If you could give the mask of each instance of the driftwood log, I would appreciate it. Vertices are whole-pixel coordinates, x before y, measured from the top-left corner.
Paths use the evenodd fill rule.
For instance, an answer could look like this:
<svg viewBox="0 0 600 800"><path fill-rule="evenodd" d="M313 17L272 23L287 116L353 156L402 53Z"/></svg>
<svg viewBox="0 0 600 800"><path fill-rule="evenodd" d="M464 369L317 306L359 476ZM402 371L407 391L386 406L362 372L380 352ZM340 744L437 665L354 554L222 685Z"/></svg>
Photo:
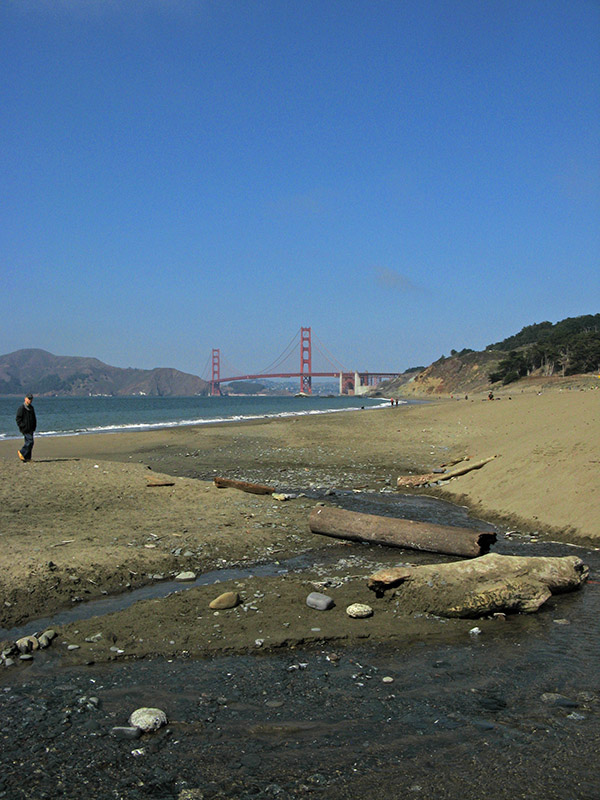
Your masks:
<svg viewBox="0 0 600 800"><path fill-rule="evenodd" d="M275 489L269 486L242 481L238 480L219 477L214 477L214 483L217 488L234 488L249 493L265 495L274 493Z"/></svg>
<svg viewBox="0 0 600 800"><path fill-rule="evenodd" d="M368 578L368 586L380 597L391 588L400 612L406 613L422 612L447 617L479 617L499 612L535 612L551 595L576 589L588 578L589 568L577 556L555 557L525 557L489 554L473 560L435 565L405 566L381 570Z"/></svg>
<svg viewBox="0 0 600 800"><path fill-rule="evenodd" d="M438 473L430 473L414 476L401 476L397 478L397 487L419 487L433 482L450 480L452 478L457 477L473 470L479 469L497 457L496 455L474 462L467 463L448 472Z"/></svg>
<svg viewBox="0 0 600 800"><path fill-rule="evenodd" d="M353 512L331 507L315 507L309 518L309 526L312 532L338 538L439 553L469 557L476 557L488 552L489 548L497 539L494 533L477 531L469 529L425 523L417 521Z"/></svg>

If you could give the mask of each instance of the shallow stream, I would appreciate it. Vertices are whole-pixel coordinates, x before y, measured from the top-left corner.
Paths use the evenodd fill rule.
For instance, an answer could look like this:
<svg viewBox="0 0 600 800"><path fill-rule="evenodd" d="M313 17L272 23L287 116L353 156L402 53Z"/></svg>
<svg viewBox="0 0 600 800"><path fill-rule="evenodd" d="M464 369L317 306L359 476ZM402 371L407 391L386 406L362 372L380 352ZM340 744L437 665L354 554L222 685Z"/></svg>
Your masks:
<svg viewBox="0 0 600 800"><path fill-rule="evenodd" d="M0 672L1 745L0 797L21 798L187 798L257 798L313 796L333 800L371 796L393 800L404 797L473 800L509 798L591 800L600 797L598 760L600 709L599 677L600 552L500 534L494 552L534 555L578 554L590 567L590 582L580 591L552 598L537 614L512 616L465 635L441 619L433 636L428 625L421 640L360 647L326 647L192 661L160 659L66 669L52 648L28 667ZM126 725L130 711L144 705L163 707L169 718L169 727L136 741L118 740L109 734L114 725ZM465 510L421 496L403 502L402 516L481 528L481 522L466 519ZM398 495L342 493L335 502L353 510L394 513ZM376 547L375 560L390 562L407 558L409 552ZM297 562L268 565L260 569L282 570L310 564L310 553ZM124 603L124 599L106 598L106 603ZM158 583L153 591L174 589ZM335 546L326 557L336 558Z"/></svg>

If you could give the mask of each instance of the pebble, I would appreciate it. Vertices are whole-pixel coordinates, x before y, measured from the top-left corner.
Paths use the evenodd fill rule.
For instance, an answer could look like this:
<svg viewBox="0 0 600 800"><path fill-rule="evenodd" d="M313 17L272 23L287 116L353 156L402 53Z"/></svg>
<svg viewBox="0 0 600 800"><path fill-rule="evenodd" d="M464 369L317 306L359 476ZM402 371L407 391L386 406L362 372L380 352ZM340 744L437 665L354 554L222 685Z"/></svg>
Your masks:
<svg viewBox="0 0 600 800"><path fill-rule="evenodd" d="M224 593L223 593L214 599L208 604L211 609L228 609L236 607L240 602L240 598L238 592L229 591Z"/></svg>
<svg viewBox="0 0 600 800"><path fill-rule="evenodd" d="M68 644L67 650L72 651L79 649L80 649L80 646L75 644L70 644L69 646Z"/></svg>
<svg viewBox="0 0 600 800"><path fill-rule="evenodd" d="M382 678L382 682L388 684L393 682L394 680L393 678L389 676L386 676Z"/></svg>
<svg viewBox="0 0 600 800"><path fill-rule="evenodd" d="M478 627L477 626L469 630L469 634L473 636L476 636L482 633L482 630Z"/></svg>
<svg viewBox="0 0 600 800"><path fill-rule="evenodd" d="M317 610L327 610L331 608L335 605L333 598L318 592L311 592L306 599L306 605Z"/></svg>
<svg viewBox="0 0 600 800"><path fill-rule="evenodd" d="M560 625L568 625L570 624L569 620L563 618L561 619L557 619L553 620L554 623Z"/></svg>
<svg viewBox="0 0 600 800"><path fill-rule="evenodd" d="M366 618L372 616L373 610L369 605L360 603L356 603L349 605L346 609L346 614L352 618Z"/></svg>
<svg viewBox="0 0 600 800"><path fill-rule="evenodd" d="M189 571L179 572L175 577L175 580L183 582L186 581L194 581L196 578L196 573Z"/></svg>
<svg viewBox="0 0 600 800"><path fill-rule="evenodd" d="M132 727L136 727L145 732L153 731L167 724L168 721L165 712L160 709L148 707L141 707L134 711L129 718L129 723Z"/></svg>

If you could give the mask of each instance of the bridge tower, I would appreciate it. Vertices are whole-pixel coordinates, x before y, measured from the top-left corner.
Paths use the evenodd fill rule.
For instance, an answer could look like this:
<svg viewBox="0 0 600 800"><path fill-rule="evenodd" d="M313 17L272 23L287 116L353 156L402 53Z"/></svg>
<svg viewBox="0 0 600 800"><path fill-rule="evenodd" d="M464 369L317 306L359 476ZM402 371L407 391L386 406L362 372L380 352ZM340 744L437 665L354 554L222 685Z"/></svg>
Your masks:
<svg viewBox="0 0 600 800"><path fill-rule="evenodd" d="M220 349L216 349L212 348L212 367L211 390L211 395L218 396L221 394L220 387Z"/></svg>
<svg viewBox="0 0 600 800"><path fill-rule="evenodd" d="M312 380L311 376L312 368L312 356L311 327L301 327L301 379L300 388L301 392L308 394L312 394Z"/></svg>

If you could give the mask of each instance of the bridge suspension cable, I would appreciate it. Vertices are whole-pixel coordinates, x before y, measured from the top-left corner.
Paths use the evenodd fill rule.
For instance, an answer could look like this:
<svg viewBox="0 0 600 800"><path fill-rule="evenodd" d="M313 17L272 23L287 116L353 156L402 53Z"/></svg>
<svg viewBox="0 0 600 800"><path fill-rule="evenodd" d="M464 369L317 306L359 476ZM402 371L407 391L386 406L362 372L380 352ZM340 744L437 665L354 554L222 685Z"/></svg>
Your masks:
<svg viewBox="0 0 600 800"><path fill-rule="evenodd" d="M279 365L287 358L291 355L292 348L295 347L300 331L298 330L294 335L289 343L282 353L270 364L265 368L257 374L261 374L270 372L274 372Z"/></svg>
<svg viewBox="0 0 600 800"><path fill-rule="evenodd" d="M315 334L313 332L312 336L313 342L320 354L331 364L335 366L342 372L349 372L346 369L325 347Z"/></svg>

